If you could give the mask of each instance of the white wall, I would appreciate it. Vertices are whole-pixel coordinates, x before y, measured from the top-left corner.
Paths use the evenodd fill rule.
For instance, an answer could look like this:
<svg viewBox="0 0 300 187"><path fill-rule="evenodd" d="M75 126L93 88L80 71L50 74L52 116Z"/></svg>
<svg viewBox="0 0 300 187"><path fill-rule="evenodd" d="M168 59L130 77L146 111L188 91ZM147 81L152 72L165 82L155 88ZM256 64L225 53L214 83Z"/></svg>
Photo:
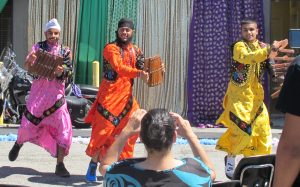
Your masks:
<svg viewBox="0 0 300 187"><path fill-rule="evenodd" d="M264 14L264 18L265 24L264 22L265 28L265 42L270 43L270 27L271 11L271 0L264 0L263 2Z"/></svg>

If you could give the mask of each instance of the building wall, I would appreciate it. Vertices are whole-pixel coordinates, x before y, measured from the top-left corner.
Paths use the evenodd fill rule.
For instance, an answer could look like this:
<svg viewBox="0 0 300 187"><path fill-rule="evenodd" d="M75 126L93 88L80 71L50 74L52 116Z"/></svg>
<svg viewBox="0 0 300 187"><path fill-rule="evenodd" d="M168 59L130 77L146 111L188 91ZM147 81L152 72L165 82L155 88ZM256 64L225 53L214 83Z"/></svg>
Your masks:
<svg viewBox="0 0 300 187"><path fill-rule="evenodd" d="M12 44L12 11L13 7L12 5L12 1L7 1L0 14L0 53L1 53L3 49L11 44Z"/></svg>
<svg viewBox="0 0 300 187"><path fill-rule="evenodd" d="M271 41L277 40L281 40L287 38L288 38L288 31L290 27L290 1L273 1L271 7L272 12L271 21Z"/></svg>
<svg viewBox="0 0 300 187"><path fill-rule="evenodd" d="M270 43L270 26L271 10L271 0L265 0L263 1L264 11L264 20L265 24L264 22L265 30L265 42Z"/></svg>
<svg viewBox="0 0 300 187"><path fill-rule="evenodd" d="M28 29L28 5L29 1L27 0L13 0L13 44L14 50L16 54L17 59L17 63L22 67L24 63L28 50L28 33L27 35Z"/></svg>

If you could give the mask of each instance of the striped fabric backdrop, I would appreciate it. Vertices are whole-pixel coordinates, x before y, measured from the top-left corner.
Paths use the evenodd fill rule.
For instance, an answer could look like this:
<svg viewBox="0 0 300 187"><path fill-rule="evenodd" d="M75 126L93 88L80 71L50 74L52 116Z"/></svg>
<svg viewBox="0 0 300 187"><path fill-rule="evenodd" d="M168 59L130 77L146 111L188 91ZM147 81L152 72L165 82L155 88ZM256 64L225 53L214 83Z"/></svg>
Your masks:
<svg viewBox="0 0 300 187"><path fill-rule="evenodd" d="M139 80L135 81L134 93L141 107L147 109L160 107L165 108L186 116L196 126L201 124L214 126L215 121L222 111L222 100L226 90L229 79L229 69L230 57L229 46L240 37L239 22L245 18L252 18L258 20L260 32L260 39L264 38L263 2L259 0L250 1L246 0L229 1L225 0L150 0L100 0L81 0L78 27L78 47L76 60L77 66L76 82L91 84L92 79L91 75L92 69L91 63L95 60L102 61L102 49L107 42L114 40L118 20L122 17L127 17L134 20L136 28L134 41L141 47L147 57L159 54L165 63L166 71L164 82L162 85L153 88L149 88Z"/></svg>

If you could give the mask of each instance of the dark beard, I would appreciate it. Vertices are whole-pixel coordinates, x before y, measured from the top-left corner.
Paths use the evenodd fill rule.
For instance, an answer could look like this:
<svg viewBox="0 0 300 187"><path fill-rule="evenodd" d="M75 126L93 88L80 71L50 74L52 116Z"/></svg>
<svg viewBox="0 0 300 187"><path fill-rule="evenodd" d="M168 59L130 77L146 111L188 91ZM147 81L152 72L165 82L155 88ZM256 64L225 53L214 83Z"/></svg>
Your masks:
<svg viewBox="0 0 300 187"><path fill-rule="evenodd" d="M132 37L133 39L132 35L131 37L126 40L128 41L123 41L119 36L117 30L115 34L116 34L116 42L121 46L127 45L132 42Z"/></svg>

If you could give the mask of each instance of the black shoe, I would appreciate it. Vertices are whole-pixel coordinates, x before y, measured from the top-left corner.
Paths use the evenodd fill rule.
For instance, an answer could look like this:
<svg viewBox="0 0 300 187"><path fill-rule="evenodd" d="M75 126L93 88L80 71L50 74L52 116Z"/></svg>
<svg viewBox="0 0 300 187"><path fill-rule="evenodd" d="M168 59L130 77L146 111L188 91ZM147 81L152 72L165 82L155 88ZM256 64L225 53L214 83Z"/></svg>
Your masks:
<svg viewBox="0 0 300 187"><path fill-rule="evenodd" d="M55 174L61 177L70 177L70 174L65 167L63 162L59 162L56 166Z"/></svg>
<svg viewBox="0 0 300 187"><path fill-rule="evenodd" d="M17 158L20 150L23 145L24 144L19 145L19 143L18 145L16 141L14 145L12 148L9 153L8 157L10 161L15 161Z"/></svg>

